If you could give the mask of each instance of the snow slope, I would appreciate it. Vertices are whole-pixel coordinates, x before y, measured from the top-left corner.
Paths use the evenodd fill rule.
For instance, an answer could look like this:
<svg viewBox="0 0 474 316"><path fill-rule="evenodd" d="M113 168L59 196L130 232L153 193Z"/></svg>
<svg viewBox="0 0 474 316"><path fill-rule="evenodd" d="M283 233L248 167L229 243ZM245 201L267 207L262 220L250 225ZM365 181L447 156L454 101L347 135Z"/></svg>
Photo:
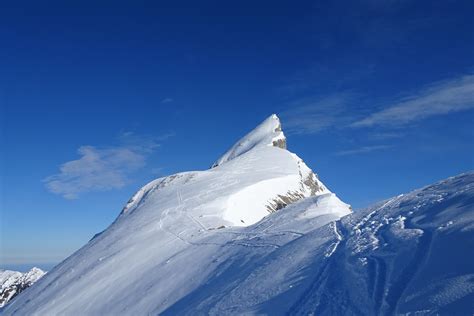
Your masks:
<svg viewBox="0 0 474 316"><path fill-rule="evenodd" d="M253 130L242 138L211 166L215 167L235 158L257 147L273 146L286 149L286 138L283 133L279 119L274 113Z"/></svg>
<svg viewBox="0 0 474 316"><path fill-rule="evenodd" d="M205 171L184 172L155 180L140 189L129 201L113 224L103 232L97 235L85 246L48 273L47 277L28 293L20 297L5 310L5 314L19 313L24 314L105 314L142 313L162 311L201 284L216 265L208 262L219 249L229 242L228 238L240 232L229 234L226 228L252 225L272 213L306 197L327 195L344 209L342 213L349 213L349 207L338 200L318 179L302 160L282 147L285 140L278 117L272 115L230 149L213 168ZM179 263L175 263L174 258L186 254Z"/></svg>
<svg viewBox="0 0 474 316"><path fill-rule="evenodd" d="M471 315L474 311L474 258L471 254L474 240L474 173L467 173L383 202L365 210L351 214L350 208L327 189L298 157L279 146L283 141L273 143L276 133L281 141L278 117L272 116L263 123L264 136L261 126L237 144L253 144L232 147L211 170L182 173L155 180L137 192L113 224L13 301L2 311L3 315L151 315L303 314L332 315L416 314Z"/></svg>
<svg viewBox="0 0 474 316"><path fill-rule="evenodd" d="M4 306L12 299L16 296L34 283L42 277L46 273L39 268L33 267L29 272L23 273L17 271L5 270L0 270L0 307Z"/></svg>
<svg viewBox="0 0 474 316"><path fill-rule="evenodd" d="M341 213L333 213L341 204L332 202L330 194L306 199L264 219L259 223L241 230L226 247L213 257L218 264L211 276L206 278L206 282L162 312L163 315L227 314L312 315L472 315L474 311L474 224L474 172L457 176L405 195L401 195L360 212L354 213L337 220L345 211L341 208ZM239 249L237 245L246 245Z"/></svg>

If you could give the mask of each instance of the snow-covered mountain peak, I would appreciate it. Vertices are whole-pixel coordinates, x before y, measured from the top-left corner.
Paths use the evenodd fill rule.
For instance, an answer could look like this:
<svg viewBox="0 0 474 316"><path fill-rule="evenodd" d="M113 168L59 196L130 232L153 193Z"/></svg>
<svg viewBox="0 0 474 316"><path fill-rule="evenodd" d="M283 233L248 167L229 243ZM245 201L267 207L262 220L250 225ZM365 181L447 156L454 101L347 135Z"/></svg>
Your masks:
<svg viewBox="0 0 474 316"><path fill-rule="evenodd" d="M263 249L279 247L279 239L286 240L302 235L288 223L299 222L304 229L314 229L351 212L349 206L342 202L321 183L315 173L296 155L286 150L286 142L278 116L272 115L244 137L216 162L214 168L201 171L182 172L154 180L142 187L128 202L117 219L103 232L93 237L91 241L58 266L33 288L11 304L5 314L71 314L101 315L106 314L159 314L203 282L202 277L211 274L220 261L213 261L219 250L239 249L253 243ZM265 227L262 236L275 236L275 242L260 244L251 229L257 221ZM304 212L294 205L303 202L306 207ZM281 219L280 224L272 223L272 218ZM231 244L238 248L226 248Z"/></svg>
<svg viewBox="0 0 474 316"><path fill-rule="evenodd" d="M44 275L46 272L37 267L33 267L27 272L23 275L24 280L27 282L34 282Z"/></svg>
<svg viewBox="0 0 474 316"><path fill-rule="evenodd" d="M272 114L254 129L243 137L236 143L221 157L212 165L213 168L242 155L255 148L271 146L286 149L286 138L282 130L280 120L276 114Z"/></svg>
<svg viewBox="0 0 474 316"><path fill-rule="evenodd" d="M297 155L286 150L286 139L282 131L279 118L273 114L242 138L208 170L185 172L154 180L143 187L131 198L123 209L120 217L126 217L140 208L142 213L152 206L154 217L158 205L166 211L166 221L160 220L162 225L170 226L172 222L180 222L185 215L187 219L198 218L193 222L198 230L222 227L252 225L268 215L306 197L331 193L319 180L316 174ZM166 210L164 202L169 202L171 210Z"/></svg>

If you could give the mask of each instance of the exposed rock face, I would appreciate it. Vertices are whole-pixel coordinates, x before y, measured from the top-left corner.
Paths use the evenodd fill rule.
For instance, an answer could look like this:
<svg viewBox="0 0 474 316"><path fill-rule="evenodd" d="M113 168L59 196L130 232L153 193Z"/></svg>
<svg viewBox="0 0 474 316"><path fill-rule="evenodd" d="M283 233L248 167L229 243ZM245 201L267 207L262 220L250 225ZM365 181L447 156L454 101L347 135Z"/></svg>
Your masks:
<svg viewBox="0 0 474 316"><path fill-rule="evenodd" d="M279 195L269 202L269 205L267 205L267 208L270 213L272 213L281 209L285 207L290 204L294 203L306 197L301 193L300 192L288 191L287 194L283 195Z"/></svg>
<svg viewBox="0 0 474 316"><path fill-rule="evenodd" d="M283 134L282 130L281 123L277 117L275 116L278 120L278 123L274 130L275 133L281 133L281 136L271 142L274 147L277 147L283 149L287 149L287 145L286 138Z"/></svg>
<svg viewBox="0 0 474 316"><path fill-rule="evenodd" d="M288 190L286 194L279 194L274 198L267 204L267 210L271 213L279 210L289 205L305 198L309 196L313 196L326 193L328 192L327 188L320 182L316 174L310 169L306 165L302 160L295 155L298 160L298 165L301 185L299 190L295 191Z"/></svg>
<svg viewBox="0 0 474 316"><path fill-rule="evenodd" d="M0 270L0 307L4 306L10 301L23 291L29 287L42 277L46 273L38 268L33 267L29 272L23 273L15 271L5 270Z"/></svg>
<svg viewBox="0 0 474 316"><path fill-rule="evenodd" d="M323 192L325 189L323 186L322 187L318 181L318 178L316 174L312 172L310 172L303 180L303 184L310 188L312 196L319 192Z"/></svg>
<svg viewBox="0 0 474 316"><path fill-rule="evenodd" d="M287 147L286 143L286 139L276 139L278 140L274 140L272 143L274 147L278 147L284 149L288 148Z"/></svg>

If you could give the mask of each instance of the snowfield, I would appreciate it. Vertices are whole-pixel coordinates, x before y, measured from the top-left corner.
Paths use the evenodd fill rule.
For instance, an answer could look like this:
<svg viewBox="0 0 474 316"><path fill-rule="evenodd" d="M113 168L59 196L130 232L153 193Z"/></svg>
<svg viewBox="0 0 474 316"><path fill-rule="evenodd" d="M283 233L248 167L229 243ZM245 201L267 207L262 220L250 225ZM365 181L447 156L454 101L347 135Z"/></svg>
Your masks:
<svg viewBox="0 0 474 316"><path fill-rule="evenodd" d="M238 142L208 170L181 173L152 181L137 192L126 205L113 224L2 309L2 315L157 315L298 314L335 315L418 314L472 315L474 309L474 173L466 173L413 192L399 196L357 213L326 188L300 158L286 150L286 141L278 118L273 115Z"/></svg>

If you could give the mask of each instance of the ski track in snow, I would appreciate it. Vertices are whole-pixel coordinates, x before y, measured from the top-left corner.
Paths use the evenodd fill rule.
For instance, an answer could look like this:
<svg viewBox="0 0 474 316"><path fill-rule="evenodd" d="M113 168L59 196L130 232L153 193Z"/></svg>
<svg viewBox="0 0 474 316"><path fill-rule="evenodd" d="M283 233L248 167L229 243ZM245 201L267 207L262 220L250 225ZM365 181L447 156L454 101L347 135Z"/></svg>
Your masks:
<svg viewBox="0 0 474 316"><path fill-rule="evenodd" d="M333 254L337 249L337 248L342 240L343 240L343 236L342 235L339 231L338 226L340 225L338 220L329 224L333 228L336 238L337 239L329 253L328 253L325 255L327 258L332 256Z"/></svg>

